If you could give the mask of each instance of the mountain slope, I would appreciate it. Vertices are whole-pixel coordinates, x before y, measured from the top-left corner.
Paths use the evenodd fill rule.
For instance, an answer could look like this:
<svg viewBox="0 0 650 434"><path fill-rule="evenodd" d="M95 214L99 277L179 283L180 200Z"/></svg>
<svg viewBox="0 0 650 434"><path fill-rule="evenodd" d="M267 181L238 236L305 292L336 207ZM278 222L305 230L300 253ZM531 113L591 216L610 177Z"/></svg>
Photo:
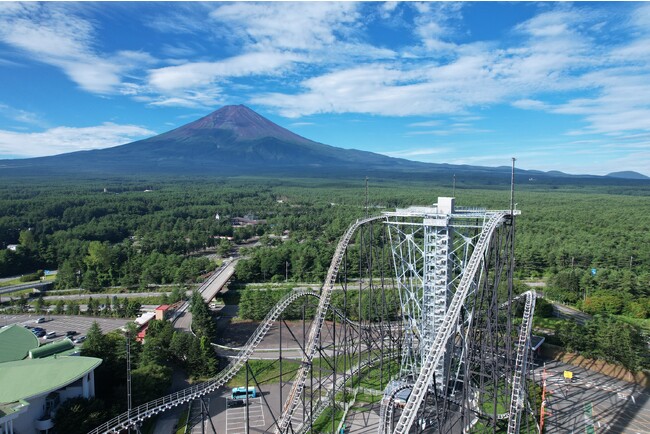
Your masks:
<svg viewBox="0 0 650 434"><path fill-rule="evenodd" d="M98 176L151 174L188 176L201 175L230 176L235 175L266 175L286 177L395 176L406 178L451 179L452 174L487 182L509 182L511 168L507 166L493 168L476 166L424 163L389 157L371 152L334 147L310 140L283 128L242 105L224 107L200 119L154 137L106 149L68 153L54 156L15 160L0 160L0 175L11 176L69 175ZM517 169L518 174L551 180L563 178L601 178L587 175L576 176L555 172L528 171Z"/></svg>
<svg viewBox="0 0 650 434"><path fill-rule="evenodd" d="M606 175L607 177L623 179L642 180L646 180L650 179L650 177L634 171L622 171L618 172L613 172Z"/></svg>
<svg viewBox="0 0 650 434"><path fill-rule="evenodd" d="M301 170L318 169L325 170L329 168L337 170L357 168L403 170L427 170L428 164L392 158L370 152L338 148L315 142L300 136L266 119L244 105L224 107L198 120L157 136L112 148L21 160L7 160L0 162L0 168L16 167L53 170L74 170L86 172L118 173L131 172L187 173L208 172L229 174L233 173L246 174L292 169Z"/></svg>

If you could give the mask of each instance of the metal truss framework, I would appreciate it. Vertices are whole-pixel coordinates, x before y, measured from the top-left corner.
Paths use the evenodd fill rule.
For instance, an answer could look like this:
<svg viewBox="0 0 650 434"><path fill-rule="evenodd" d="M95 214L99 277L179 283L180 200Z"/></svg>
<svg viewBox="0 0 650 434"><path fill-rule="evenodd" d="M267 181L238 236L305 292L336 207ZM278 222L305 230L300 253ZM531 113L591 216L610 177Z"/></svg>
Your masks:
<svg viewBox="0 0 650 434"><path fill-rule="evenodd" d="M405 337L400 379L386 389L382 404L380 433L435 432L471 432L475 428L483 432L506 428L501 421L508 420L508 432L518 432L524 402L527 396L525 378L533 303L527 303L524 312L524 324L517 339L517 331L511 322L512 278L514 235L514 212L455 208L452 198L439 198L438 204L431 207L412 207L387 214L404 321ZM395 395L403 389L410 389L409 397L395 424Z"/></svg>
<svg viewBox="0 0 650 434"><path fill-rule="evenodd" d="M387 388L382 402L380 432L468 432L478 423L495 431L502 420L506 425L516 417L516 433L526 394L526 356L527 346L511 325L513 219L510 212L454 209L452 201L441 200L433 216L430 208L411 208L355 221L338 243L324 284L319 292L296 290L286 295L269 313L249 340L216 377L206 382L141 405L95 429L91 433L117 433L167 409L216 392L241 369L249 371L247 362L271 328L280 328L279 359L284 360L282 349L283 333L301 349L300 363L288 394L281 396L283 407L272 412L273 424L268 430L278 433L338 432L342 425L341 414L345 415L360 386L364 373L371 369L379 373L380 389ZM297 339L283 320L284 311L300 301L301 305L303 334ZM408 388L412 390L404 410L394 407L395 393ZM251 371L251 385L260 386ZM531 333L522 327L521 334ZM391 376L399 382L389 383Z"/></svg>

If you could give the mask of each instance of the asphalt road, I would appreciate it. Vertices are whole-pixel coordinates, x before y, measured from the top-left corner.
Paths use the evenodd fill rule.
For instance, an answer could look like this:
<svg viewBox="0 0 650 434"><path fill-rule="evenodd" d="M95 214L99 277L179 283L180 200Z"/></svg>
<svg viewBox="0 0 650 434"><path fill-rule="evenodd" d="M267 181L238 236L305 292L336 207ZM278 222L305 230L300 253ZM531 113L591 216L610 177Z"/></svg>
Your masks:
<svg viewBox="0 0 650 434"><path fill-rule="evenodd" d="M204 300L209 301L218 293L232 276L237 260L234 260L217 269L213 275L198 289L204 295ZM176 430L180 415L187 407L185 406L180 406L163 413L157 419L154 433L160 434L174 434ZM192 316L188 309L189 303L185 302L179 310L179 313L173 323L175 329L187 332L191 331ZM184 378L180 378L179 373L175 372L171 391L181 390L182 386L186 387L190 385L183 383Z"/></svg>
<svg viewBox="0 0 650 434"><path fill-rule="evenodd" d="M585 313L567 306L560 304L556 303L552 303L553 309L553 315L559 318L566 319L571 319L580 325L584 325L586 321L590 320L592 317Z"/></svg>
<svg viewBox="0 0 650 434"><path fill-rule="evenodd" d="M638 385L617 380L595 372L556 361L548 361L535 369L536 380L540 383L545 366L547 377L547 415L545 419L545 426L547 434L564 433L584 433L593 427L595 433L650 434L650 391ZM568 384L564 378L564 371L571 371L574 375L574 381Z"/></svg>

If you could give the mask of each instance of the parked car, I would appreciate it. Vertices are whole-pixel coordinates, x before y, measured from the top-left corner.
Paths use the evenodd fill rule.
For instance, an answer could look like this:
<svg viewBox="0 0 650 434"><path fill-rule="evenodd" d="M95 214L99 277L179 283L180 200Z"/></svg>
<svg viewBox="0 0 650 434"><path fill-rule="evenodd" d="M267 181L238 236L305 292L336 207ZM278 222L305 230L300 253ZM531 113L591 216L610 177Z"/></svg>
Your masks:
<svg viewBox="0 0 650 434"><path fill-rule="evenodd" d="M86 340L86 336L79 336L73 340L73 343L78 344L82 343Z"/></svg>
<svg viewBox="0 0 650 434"><path fill-rule="evenodd" d="M71 337L76 335L79 333L76 331L72 330L70 331L66 331L65 335L67 336L65 337Z"/></svg>
<svg viewBox="0 0 650 434"><path fill-rule="evenodd" d="M34 322L39 324L42 323L46 322L46 318L45 317L42 317L35 319Z"/></svg>
<svg viewBox="0 0 650 434"><path fill-rule="evenodd" d="M46 333L45 330L38 330L32 329L32 331L36 337L40 337L38 338L45 336Z"/></svg>
<svg viewBox="0 0 650 434"><path fill-rule="evenodd" d="M51 339L57 336L57 332L55 331L50 331L45 334L45 336L47 339Z"/></svg>
<svg viewBox="0 0 650 434"><path fill-rule="evenodd" d="M227 402L227 406L228 408L232 408L241 407L246 405L245 400L241 399L228 399Z"/></svg>

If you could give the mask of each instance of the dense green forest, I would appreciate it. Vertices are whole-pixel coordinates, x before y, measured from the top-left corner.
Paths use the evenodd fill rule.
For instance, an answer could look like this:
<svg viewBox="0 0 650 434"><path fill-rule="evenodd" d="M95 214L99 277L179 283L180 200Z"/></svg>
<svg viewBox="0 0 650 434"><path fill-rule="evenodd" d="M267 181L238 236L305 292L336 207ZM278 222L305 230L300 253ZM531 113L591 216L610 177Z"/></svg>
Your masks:
<svg viewBox="0 0 650 434"><path fill-rule="evenodd" d="M141 288L154 284L191 282L214 267L214 263L199 255L207 249L226 256L232 244L259 235L261 246L243 250L248 259L240 261L236 276L242 281L322 282L338 239L353 220L365 214L364 180L268 179L213 179L145 180L60 180L56 182L4 180L0 187L0 246L17 245L16 250L0 249L0 276L11 276L46 269L59 269L58 288L82 287L91 291L110 286ZM606 185L584 183L543 185L521 181L514 196L522 215L517 218L516 261L518 279L546 279L549 297L579 306L589 313L622 314L639 319L650 316L650 224L647 182ZM433 204L438 196L451 196L451 185L431 185L422 181L370 179L368 199L370 214L405 206ZM509 184L489 185L458 181L455 192L458 205L503 209L509 206ZM248 216L264 221L256 226L233 227L231 218Z"/></svg>

